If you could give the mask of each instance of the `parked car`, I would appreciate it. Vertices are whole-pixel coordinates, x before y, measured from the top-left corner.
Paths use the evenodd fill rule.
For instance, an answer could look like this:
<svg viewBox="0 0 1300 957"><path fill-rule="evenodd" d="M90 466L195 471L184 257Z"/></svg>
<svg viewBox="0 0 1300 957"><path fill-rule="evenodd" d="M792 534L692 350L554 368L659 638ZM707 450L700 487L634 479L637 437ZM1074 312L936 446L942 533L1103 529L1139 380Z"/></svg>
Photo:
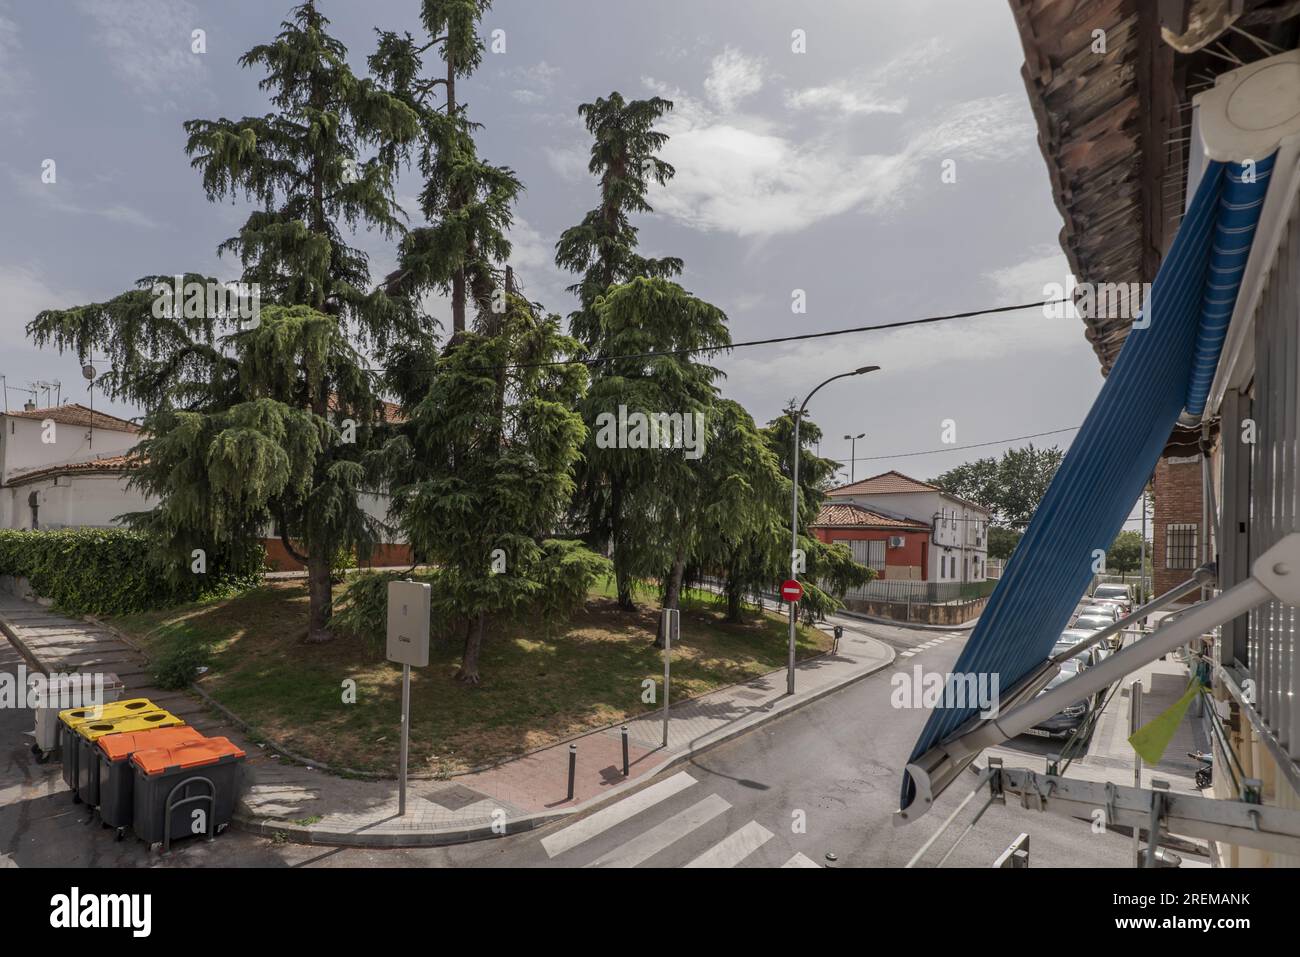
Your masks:
<svg viewBox="0 0 1300 957"><path fill-rule="evenodd" d="M1109 627L1114 624L1114 620L1108 617L1090 614L1086 615L1080 614L1071 625L1072 628L1078 629L1082 629L1093 632Z"/></svg>
<svg viewBox="0 0 1300 957"><path fill-rule="evenodd" d="M1117 605L1110 603L1091 603L1083 606L1076 615L1081 616L1090 616L1103 617L1107 618L1111 621L1117 621L1122 615Z"/></svg>
<svg viewBox="0 0 1300 957"><path fill-rule="evenodd" d="M1132 611L1133 603L1133 595L1128 584L1101 583L1096 586L1091 597L1095 603L1113 603L1119 607L1122 615L1127 615Z"/></svg>
<svg viewBox="0 0 1300 957"><path fill-rule="evenodd" d="M1089 697L1078 701L1029 729L1026 733L1033 736L1051 738L1068 738L1085 725L1095 706L1095 698ZM1079 660L1079 655L1063 663L1060 671L1039 694L1054 689L1086 669L1086 663Z"/></svg>
<svg viewBox="0 0 1300 957"><path fill-rule="evenodd" d="M1086 629L1076 629L1072 628L1062 632L1051 652L1052 657L1058 655L1089 637L1093 632ZM1103 643L1091 646L1078 654L1076 658L1084 659L1084 664L1089 667L1099 663L1109 654L1109 648Z"/></svg>

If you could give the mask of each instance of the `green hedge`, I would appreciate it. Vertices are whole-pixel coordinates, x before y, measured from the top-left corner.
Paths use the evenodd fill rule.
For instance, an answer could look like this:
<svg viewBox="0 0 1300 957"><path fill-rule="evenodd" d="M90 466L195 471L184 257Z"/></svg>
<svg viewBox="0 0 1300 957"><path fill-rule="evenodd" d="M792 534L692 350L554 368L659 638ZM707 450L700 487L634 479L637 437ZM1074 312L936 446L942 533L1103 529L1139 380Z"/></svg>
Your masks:
<svg viewBox="0 0 1300 957"><path fill-rule="evenodd" d="M163 552L145 534L124 529L0 530L0 574L28 578L36 595L52 599L56 606L72 614L119 615L159 608L229 592L259 581L264 554L259 543L251 543L238 560L209 557L207 575L169 574L160 557Z"/></svg>

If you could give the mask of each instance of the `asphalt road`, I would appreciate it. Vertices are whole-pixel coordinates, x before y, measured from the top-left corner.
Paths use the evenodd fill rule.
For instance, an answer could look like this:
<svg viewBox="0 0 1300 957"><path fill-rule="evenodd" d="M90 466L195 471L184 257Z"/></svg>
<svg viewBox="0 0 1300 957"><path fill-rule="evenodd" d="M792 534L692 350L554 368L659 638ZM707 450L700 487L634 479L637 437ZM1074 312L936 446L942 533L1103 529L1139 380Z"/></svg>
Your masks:
<svg viewBox="0 0 1300 957"><path fill-rule="evenodd" d="M902 765L925 718L925 711L891 706L891 676L919 664L926 671L947 671L969 633L919 632L845 619L844 623L913 653L887 669L712 750L644 788L575 821L569 819L529 833L449 848L375 851L296 846L229 830L211 844L193 840L177 844L170 855L151 854L129 837L119 844L70 799L56 764L36 765L29 750L30 711L0 709L0 867L59 865L93 867L258 866L487 866L506 867L614 865L679 866L697 861L744 867L784 866L897 867L905 864L971 790L954 785L926 816L900 829L893 824ZM1130 846L1121 835L1093 834L1087 824L1020 808L994 804L943 866L987 867L1021 831L1031 834L1031 866L1123 866ZM970 802L918 865L934 867L984 804L983 793ZM7 643L0 645L0 669L13 673L20 659ZM1039 767L1038 742L1025 742L1026 765Z"/></svg>

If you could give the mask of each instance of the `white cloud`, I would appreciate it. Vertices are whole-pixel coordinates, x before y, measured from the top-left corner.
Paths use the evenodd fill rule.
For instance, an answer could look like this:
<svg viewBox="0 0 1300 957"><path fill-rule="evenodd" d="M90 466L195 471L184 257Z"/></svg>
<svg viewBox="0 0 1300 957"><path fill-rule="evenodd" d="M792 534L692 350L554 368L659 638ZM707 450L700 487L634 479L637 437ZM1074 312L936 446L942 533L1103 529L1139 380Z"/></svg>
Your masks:
<svg viewBox="0 0 1300 957"><path fill-rule="evenodd" d="M192 30L205 28L205 23L196 7L187 0L79 0L79 7L94 23L95 35L102 46L114 71L135 94L149 99L149 106L167 109L176 106L173 97L203 87L207 80L206 55L191 52Z"/></svg>
<svg viewBox="0 0 1300 957"><path fill-rule="evenodd" d="M0 265L0 335L10 344L21 342L31 344L26 336L25 327L41 310L53 308L64 308L89 301L87 297L76 291L54 290L37 271L26 267ZM19 370L9 369L10 374Z"/></svg>
<svg viewBox="0 0 1300 957"><path fill-rule="evenodd" d="M817 113L834 113L846 116L856 116L879 113L900 114L907 108L906 97L890 92L890 87L899 85L900 80L911 82L940 62L947 52L946 46L939 39L931 39L906 51L882 65L860 74L827 84L795 90L786 90L786 105L792 109Z"/></svg>
<svg viewBox="0 0 1300 957"><path fill-rule="evenodd" d="M704 89L709 99L717 109L724 113L730 112L743 99L759 91L763 84L763 61L755 57L749 57L730 46L712 59L710 71L704 82Z"/></svg>
<svg viewBox="0 0 1300 957"><path fill-rule="evenodd" d="M561 270L554 264L554 240L546 237L522 216L516 215L508 235L512 248L509 261L522 291L528 299L541 302L548 310L563 314L569 312L571 296L564 290L579 278Z"/></svg>
<svg viewBox="0 0 1300 957"><path fill-rule="evenodd" d="M48 209L77 216L98 216L121 224L153 229L161 228L160 224L143 212L120 202L104 205L88 202L84 198L85 190L67 181L62 175L53 183L42 183L40 169L24 174L10 168L8 172L11 180L24 193L43 203Z"/></svg>
<svg viewBox="0 0 1300 957"><path fill-rule="evenodd" d="M767 120L737 112L724 117L700 100L647 78L648 87L673 99L676 108L659 125L670 137L661 154L678 172L666 188L653 187L651 204L661 213L697 229L754 237L798 232L826 218L856 210L879 214L900 208L929 172L937 183L939 171L931 162L939 158L979 161L1005 157L1026 149L1034 140L1026 108L1008 96L977 99L956 104L928 125L912 124L895 151L865 154L852 151L833 130L809 137L794 137Z"/></svg>
<svg viewBox="0 0 1300 957"><path fill-rule="evenodd" d="M31 77L21 59L21 34L17 23L6 15L10 10L7 0L0 0L0 121L11 128L20 125L31 112L25 101L29 91Z"/></svg>
<svg viewBox="0 0 1300 957"><path fill-rule="evenodd" d="M1055 244L1041 244L1028 250L1026 259L1012 265L987 272L984 277L997 289L999 301L1012 302L1030 301L1043 295L1044 286L1050 283L1065 285L1071 274L1065 254Z"/></svg>
<svg viewBox="0 0 1300 957"><path fill-rule="evenodd" d="M531 67L523 67L510 72L510 78L524 85L512 90L510 94L516 101L528 105L532 105L542 102L550 97L554 91L555 83L561 72L560 68L552 66L543 60Z"/></svg>

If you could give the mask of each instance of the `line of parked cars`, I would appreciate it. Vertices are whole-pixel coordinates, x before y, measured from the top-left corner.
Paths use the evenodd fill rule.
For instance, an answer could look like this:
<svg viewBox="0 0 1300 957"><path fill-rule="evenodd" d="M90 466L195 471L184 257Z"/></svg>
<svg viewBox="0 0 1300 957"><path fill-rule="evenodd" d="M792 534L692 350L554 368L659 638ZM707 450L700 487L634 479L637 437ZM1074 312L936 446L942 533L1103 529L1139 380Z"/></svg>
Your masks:
<svg viewBox="0 0 1300 957"><path fill-rule="evenodd" d="M1126 584L1100 584L1079 607L1069 628L1062 632L1051 653L1051 657L1056 657L1100 630L1109 627L1132 611L1133 595ZM1072 704L1029 730L1028 734L1040 737L1068 739L1082 728L1086 728L1085 745L1090 738L1095 725L1091 718L1095 710L1101 707L1104 701L1104 692L1100 692ZM1057 687L1086 669L1097 665L1120 646L1117 634L1108 642L1103 641L1088 647L1063 662L1060 671L1039 694Z"/></svg>

